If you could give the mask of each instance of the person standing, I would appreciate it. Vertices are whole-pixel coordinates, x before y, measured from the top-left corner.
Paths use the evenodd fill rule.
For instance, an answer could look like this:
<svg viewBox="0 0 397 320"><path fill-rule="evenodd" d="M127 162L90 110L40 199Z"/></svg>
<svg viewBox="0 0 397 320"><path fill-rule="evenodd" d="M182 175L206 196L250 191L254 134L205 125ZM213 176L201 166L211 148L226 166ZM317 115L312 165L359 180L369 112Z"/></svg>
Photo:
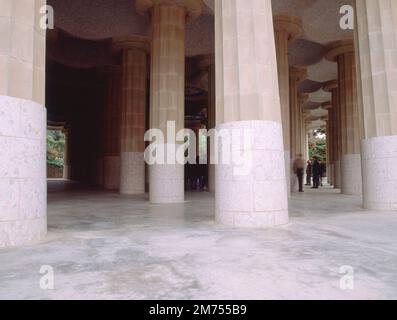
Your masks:
<svg viewBox="0 0 397 320"><path fill-rule="evenodd" d="M321 166L317 158L314 158L313 167L313 188L311 189L318 189L320 185L320 184Z"/></svg>
<svg viewBox="0 0 397 320"><path fill-rule="evenodd" d="M295 160L293 166L294 173L297 175L299 184L299 192L304 192L303 187L303 178L305 166L305 161L302 154L299 154L297 158Z"/></svg>

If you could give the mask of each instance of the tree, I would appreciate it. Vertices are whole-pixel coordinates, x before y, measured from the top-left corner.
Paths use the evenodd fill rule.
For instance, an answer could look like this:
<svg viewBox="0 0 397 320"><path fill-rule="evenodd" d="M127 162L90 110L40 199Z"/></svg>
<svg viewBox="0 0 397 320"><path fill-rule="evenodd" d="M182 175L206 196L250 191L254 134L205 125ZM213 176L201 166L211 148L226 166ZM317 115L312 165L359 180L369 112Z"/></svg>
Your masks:
<svg viewBox="0 0 397 320"><path fill-rule="evenodd" d="M49 130L47 133L47 163L48 165L59 169L63 169L64 163L65 136L61 131Z"/></svg>
<svg viewBox="0 0 397 320"><path fill-rule="evenodd" d="M320 161L325 162L327 161L326 149L327 149L326 139L324 130L318 129L320 130L315 130L313 133L313 137L309 142L309 155L312 160L316 156Z"/></svg>

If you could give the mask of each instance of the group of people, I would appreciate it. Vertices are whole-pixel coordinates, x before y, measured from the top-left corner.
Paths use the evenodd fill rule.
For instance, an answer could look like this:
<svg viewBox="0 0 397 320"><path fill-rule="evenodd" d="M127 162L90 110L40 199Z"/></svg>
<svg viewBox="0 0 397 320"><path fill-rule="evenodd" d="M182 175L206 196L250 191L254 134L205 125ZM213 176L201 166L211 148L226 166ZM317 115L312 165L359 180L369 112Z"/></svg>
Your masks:
<svg viewBox="0 0 397 320"><path fill-rule="evenodd" d="M322 184L322 179L326 173L326 164L318 159L317 157L314 157L313 160L308 160L306 164L302 154L299 154L294 162L293 167L294 173L297 175L299 184L299 192L304 192L303 187L303 181L305 169L306 167L306 186L311 186L313 180L313 185L312 189L318 189Z"/></svg>

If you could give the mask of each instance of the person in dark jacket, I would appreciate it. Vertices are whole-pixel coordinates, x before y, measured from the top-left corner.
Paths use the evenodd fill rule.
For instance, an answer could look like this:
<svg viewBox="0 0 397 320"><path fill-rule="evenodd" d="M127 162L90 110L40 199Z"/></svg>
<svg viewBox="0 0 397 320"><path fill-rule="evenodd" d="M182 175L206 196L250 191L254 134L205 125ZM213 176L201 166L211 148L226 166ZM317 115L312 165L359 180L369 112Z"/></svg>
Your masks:
<svg viewBox="0 0 397 320"><path fill-rule="evenodd" d="M323 177L325 177L326 173L326 163L323 161L318 162L320 163L320 167L319 184L322 188L323 186Z"/></svg>
<svg viewBox="0 0 397 320"><path fill-rule="evenodd" d="M318 189L320 185L321 166L320 161L319 163L318 158L314 158L313 167L313 188L311 189Z"/></svg>

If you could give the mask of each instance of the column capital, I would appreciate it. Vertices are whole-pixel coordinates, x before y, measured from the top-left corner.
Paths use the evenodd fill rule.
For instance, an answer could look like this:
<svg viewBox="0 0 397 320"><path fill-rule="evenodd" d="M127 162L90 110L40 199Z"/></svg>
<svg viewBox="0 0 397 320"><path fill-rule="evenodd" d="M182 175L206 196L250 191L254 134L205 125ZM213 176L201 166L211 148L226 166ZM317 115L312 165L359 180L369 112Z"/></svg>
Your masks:
<svg viewBox="0 0 397 320"><path fill-rule="evenodd" d="M202 14L203 10L203 4L202 0L136 0L135 3L136 9L138 13L143 15L147 13L149 10L155 6L162 5L173 5L181 7L185 9L187 13L187 18L189 21L198 18Z"/></svg>
<svg viewBox="0 0 397 320"><path fill-rule="evenodd" d="M119 53L124 50L137 49L143 51L147 53L150 53L151 41L150 37L139 35L135 35L131 36L127 36L123 37L113 38L111 44L111 49L113 53Z"/></svg>
<svg viewBox="0 0 397 320"><path fill-rule="evenodd" d="M302 24L302 20L298 17L294 16L279 14L275 15L274 14L273 20L274 24L274 28L276 32L286 32L288 35L288 41L292 41L302 36L304 32Z"/></svg>
<svg viewBox="0 0 397 320"><path fill-rule="evenodd" d="M354 40L352 39L345 39L347 40L342 40L336 41L329 43L326 47L327 52L325 56L326 59L332 62L336 62L338 57L342 55L355 52Z"/></svg>
<svg viewBox="0 0 397 320"><path fill-rule="evenodd" d="M299 83L300 83L307 79L308 75L307 72L307 68L293 67L294 66L290 67L289 72L290 78L291 76L296 77L296 82Z"/></svg>
<svg viewBox="0 0 397 320"><path fill-rule="evenodd" d="M331 92L336 89L338 88L338 81L336 80L332 80L328 82L324 85L323 90L327 92Z"/></svg>

